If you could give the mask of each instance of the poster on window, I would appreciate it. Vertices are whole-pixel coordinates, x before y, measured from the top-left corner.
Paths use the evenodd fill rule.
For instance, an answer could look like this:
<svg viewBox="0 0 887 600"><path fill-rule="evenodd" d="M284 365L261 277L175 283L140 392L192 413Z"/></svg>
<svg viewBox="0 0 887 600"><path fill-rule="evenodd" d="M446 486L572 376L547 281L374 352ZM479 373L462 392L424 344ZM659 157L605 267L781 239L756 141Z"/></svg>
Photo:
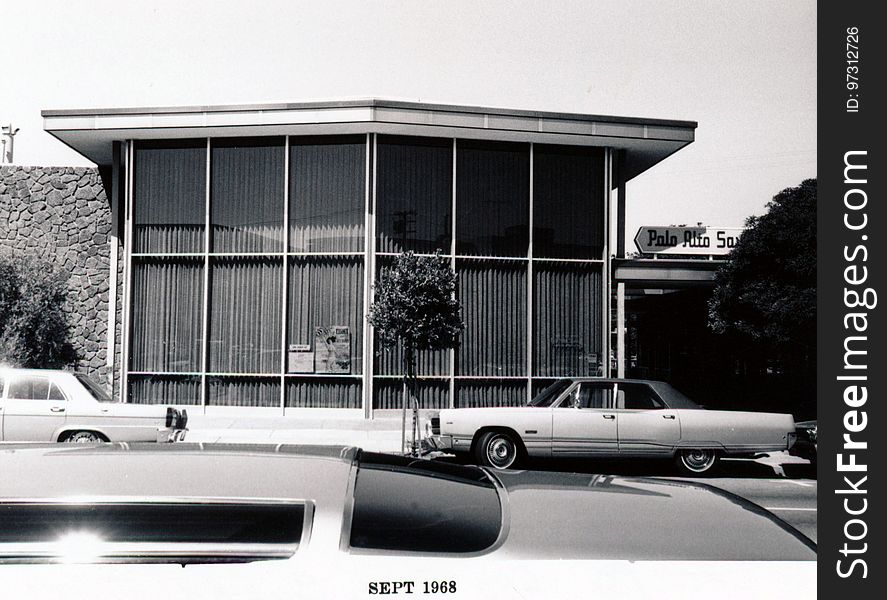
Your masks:
<svg viewBox="0 0 887 600"><path fill-rule="evenodd" d="M351 374L351 335L349 326L329 326L327 327L316 327L315 332L315 340L314 365L316 373L330 373Z"/></svg>

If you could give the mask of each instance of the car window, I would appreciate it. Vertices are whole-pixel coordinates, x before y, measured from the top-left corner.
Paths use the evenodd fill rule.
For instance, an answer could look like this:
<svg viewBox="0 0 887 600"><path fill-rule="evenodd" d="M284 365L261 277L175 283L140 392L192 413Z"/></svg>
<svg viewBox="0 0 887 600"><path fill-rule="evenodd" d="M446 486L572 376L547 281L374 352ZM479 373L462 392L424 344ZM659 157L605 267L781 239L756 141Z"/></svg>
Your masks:
<svg viewBox="0 0 887 600"><path fill-rule="evenodd" d="M354 492L349 544L354 549L443 554L477 553L492 547L498 539L502 525L501 503L495 486L482 469L432 461L371 453L361 453L359 460Z"/></svg>
<svg viewBox="0 0 887 600"><path fill-rule="evenodd" d="M59 388L54 383L50 385L48 400L66 401L66 398Z"/></svg>
<svg viewBox="0 0 887 600"><path fill-rule="evenodd" d="M612 409L615 405L613 391L614 386L612 383L596 382L582 382L576 386L564 400L559 404L559 408L607 409Z"/></svg>
<svg viewBox="0 0 887 600"><path fill-rule="evenodd" d="M78 373L73 374L81 384L84 385L93 397L100 402L113 402L112 397L108 395L105 389L88 376Z"/></svg>
<svg viewBox="0 0 887 600"><path fill-rule="evenodd" d="M50 383L47 377L33 376L26 376L14 379L10 383L8 397L10 399L47 400L49 396Z"/></svg>
<svg viewBox="0 0 887 600"><path fill-rule="evenodd" d="M664 404L648 386L639 384L619 384L619 395L618 408L638 410L656 410L665 408Z"/></svg>
<svg viewBox="0 0 887 600"><path fill-rule="evenodd" d="M244 502L86 502L82 503L35 501L0 503L0 560L17 558L15 548L22 544L41 545L41 556L65 559L68 552L75 553L76 562L101 562L105 560L121 560L125 562L192 562L243 561L292 556L301 541L306 520L305 502L258 503ZM83 556L85 546L90 550L91 556Z"/></svg>
<svg viewBox="0 0 887 600"><path fill-rule="evenodd" d="M557 399L563 391L567 389L572 382L568 379L562 379L557 381L546 387L540 392L529 402L528 406L537 407L550 407Z"/></svg>

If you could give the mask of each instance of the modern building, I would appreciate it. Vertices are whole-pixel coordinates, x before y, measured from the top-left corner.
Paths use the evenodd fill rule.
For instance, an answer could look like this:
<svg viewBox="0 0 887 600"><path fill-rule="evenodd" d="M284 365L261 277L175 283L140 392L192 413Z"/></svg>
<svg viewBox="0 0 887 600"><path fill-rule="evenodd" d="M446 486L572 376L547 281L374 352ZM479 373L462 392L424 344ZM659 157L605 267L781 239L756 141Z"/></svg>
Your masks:
<svg viewBox="0 0 887 600"><path fill-rule="evenodd" d="M129 402L169 402L216 411L264 411L297 415L307 410L369 416L401 406L398 353L379 351L367 315L377 274L403 250L427 255L439 250L456 271L465 327L460 348L420 357L422 407L520 405L554 378L565 376L608 376L611 368L611 256L624 254L625 183L693 141L696 123L690 122L372 100L238 106L61 110L44 110L45 130L99 165L107 185L112 218L110 249L111 298L108 303L107 348L117 392ZM611 241L611 220L620 236Z"/></svg>

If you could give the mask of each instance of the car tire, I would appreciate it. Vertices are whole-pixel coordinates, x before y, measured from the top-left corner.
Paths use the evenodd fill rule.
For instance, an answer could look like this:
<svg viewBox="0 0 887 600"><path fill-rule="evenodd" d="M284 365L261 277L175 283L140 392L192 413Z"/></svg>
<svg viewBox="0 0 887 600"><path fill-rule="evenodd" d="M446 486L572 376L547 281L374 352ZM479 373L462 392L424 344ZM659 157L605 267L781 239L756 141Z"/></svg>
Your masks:
<svg viewBox="0 0 887 600"><path fill-rule="evenodd" d="M675 457L676 464L683 473L687 475L698 475L711 473L714 469L718 461L718 455L716 451L711 449L687 449L678 451Z"/></svg>
<svg viewBox="0 0 887 600"><path fill-rule="evenodd" d="M71 443L99 443L108 441L105 437L100 434L93 431L83 430L79 430L70 432L62 436L59 440L60 442Z"/></svg>
<svg viewBox="0 0 887 600"><path fill-rule="evenodd" d="M475 451L475 455L479 464L496 469L503 470L515 467L519 462L521 450L519 443L509 434L501 431L491 431L485 433L479 438Z"/></svg>

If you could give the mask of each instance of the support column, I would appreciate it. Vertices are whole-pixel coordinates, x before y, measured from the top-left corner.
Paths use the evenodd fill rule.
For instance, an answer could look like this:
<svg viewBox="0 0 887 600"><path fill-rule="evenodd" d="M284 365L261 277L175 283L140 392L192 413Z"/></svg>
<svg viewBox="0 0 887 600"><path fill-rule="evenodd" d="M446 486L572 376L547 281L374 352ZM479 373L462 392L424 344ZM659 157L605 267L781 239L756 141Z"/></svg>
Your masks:
<svg viewBox="0 0 887 600"><path fill-rule="evenodd" d="M624 176L624 167L626 156L625 150L619 150L616 157L617 199L616 211L617 215L617 239L616 258L625 258L626 250L625 246L626 234L626 184ZM616 345L617 365L617 377L624 378L626 369L626 345L625 335L626 331L625 312L625 283L617 281L616 286L617 296L616 300L617 304L616 327L617 335Z"/></svg>

